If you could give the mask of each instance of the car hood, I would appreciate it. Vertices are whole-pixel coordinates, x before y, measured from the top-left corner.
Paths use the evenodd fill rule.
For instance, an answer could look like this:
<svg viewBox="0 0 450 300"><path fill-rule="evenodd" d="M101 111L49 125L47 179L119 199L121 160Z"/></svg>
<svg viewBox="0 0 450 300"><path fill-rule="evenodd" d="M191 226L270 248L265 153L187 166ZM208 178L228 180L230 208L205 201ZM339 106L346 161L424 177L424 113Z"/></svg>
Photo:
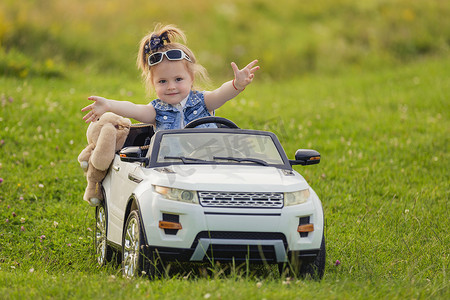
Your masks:
<svg viewBox="0 0 450 300"><path fill-rule="evenodd" d="M145 179L149 181L153 184L183 189L196 190L232 191L253 192L289 192L308 188L309 186L303 177L295 171L279 169L274 167L258 166L218 165L196 165L189 164L185 165L174 165L169 167L149 169L143 169Z"/></svg>

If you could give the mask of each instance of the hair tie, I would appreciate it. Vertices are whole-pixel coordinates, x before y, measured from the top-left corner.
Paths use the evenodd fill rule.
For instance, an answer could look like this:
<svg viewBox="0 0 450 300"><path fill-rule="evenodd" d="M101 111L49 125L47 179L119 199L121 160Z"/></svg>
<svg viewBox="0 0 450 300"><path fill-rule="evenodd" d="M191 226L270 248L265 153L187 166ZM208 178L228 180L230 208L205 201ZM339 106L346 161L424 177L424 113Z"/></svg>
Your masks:
<svg viewBox="0 0 450 300"><path fill-rule="evenodd" d="M150 44L149 46L147 42L144 52L145 50L145 53L148 53L151 51L156 51L164 46L164 42L169 42L168 34L169 33L165 32L158 36L153 34L150 40ZM148 47L150 48L147 52Z"/></svg>
<svg viewBox="0 0 450 300"><path fill-rule="evenodd" d="M150 53L150 51L149 42L147 42L144 46L144 53L146 54Z"/></svg>

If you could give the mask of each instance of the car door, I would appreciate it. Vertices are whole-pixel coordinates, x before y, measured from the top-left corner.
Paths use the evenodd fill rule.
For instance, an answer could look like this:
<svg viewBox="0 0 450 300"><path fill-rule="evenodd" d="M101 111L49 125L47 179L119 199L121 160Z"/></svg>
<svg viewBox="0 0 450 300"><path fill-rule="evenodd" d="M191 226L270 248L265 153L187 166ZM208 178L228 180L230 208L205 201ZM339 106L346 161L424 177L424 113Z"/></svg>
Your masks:
<svg viewBox="0 0 450 300"><path fill-rule="evenodd" d="M129 174L131 174L140 166L136 163L122 162L117 155L111 167L112 169L110 198L108 202L110 215L110 226L108 233L108 239L118 244L121 244L125 211L127 203L137 184L136 182L131 180Z"/></svg>

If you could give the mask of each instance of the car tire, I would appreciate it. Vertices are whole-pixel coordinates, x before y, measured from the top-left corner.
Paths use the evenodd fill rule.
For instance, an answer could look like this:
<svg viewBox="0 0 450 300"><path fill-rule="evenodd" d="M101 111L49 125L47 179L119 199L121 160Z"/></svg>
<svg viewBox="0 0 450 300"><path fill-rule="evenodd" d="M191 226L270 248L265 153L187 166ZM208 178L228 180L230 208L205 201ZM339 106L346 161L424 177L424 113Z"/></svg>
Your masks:
<svg viewBox="0 0 450 300"><path fill-rule="evenodd" d="M320 248L318 254L313 261L308 261L304 260L298 256L292 255L290 259L289 263L278 263L279 271L281 276L287 275L291 275L302 278L307 278L308 276L313 279L318 280L322 279L325 270L326 254L325 239L322 235L322 240Z"/></svg>
<svg viewBox="0 0 450 300"><path fill-rule="evenodd" d="M96 208L96 222L94 238L94 243L95 255L98 265L102 266L106 264L112 260L113 254L113 249L108 245L107 240L107 232L108 228L107 217L107 211L104 203Z"/></svg>
<svg viewBox="0 0 450 300"><path fill-rule="evenodd" d="M122 239L122 268L124 277L131 278L139 276L143 274L147 271L144 264L145 262L144 258L145 256L143 252L144 240L143 232L141 226L141 221L140 216L137 210L130 211L130 213L125 224Z"/></svg>
<svg viewBox="0 0 450 300"><path fill-rule="evenodd" d="M324 274L326 261L326 252L325 239L323 235L321 246L318 254L314 260L314 261L305 264L301 264L299 271L299 275L303 277L310 276L314 279L318 280L322 279L322 278Z"/></svg>

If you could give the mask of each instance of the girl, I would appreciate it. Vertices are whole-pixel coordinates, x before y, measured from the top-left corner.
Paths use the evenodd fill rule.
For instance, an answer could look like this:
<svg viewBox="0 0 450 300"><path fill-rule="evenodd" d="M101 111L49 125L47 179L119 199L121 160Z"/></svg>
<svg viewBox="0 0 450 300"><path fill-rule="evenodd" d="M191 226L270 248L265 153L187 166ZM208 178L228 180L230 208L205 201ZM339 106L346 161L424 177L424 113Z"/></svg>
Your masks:
<svg viewBox="0 0 450 300"><path fill-rule="evenodd" d="M156 130L167 129L177 129L182 128L189 122L201 117L209 116L218 108L244 90L247 85L251 83L254 77L254 72L258 70L260 66L256 66L257 60L253 61L240 71L234 61L230 64L234 72L234 79L225 83L216 90L202 92L193 90L194 78L198 75L206 79L206 70L198 64L194 55L190 49L181 43L173 42L178 38L185 43L186 39L184 33L176 27L170 25L162 27L158 25L153 32L142 39L140 44L137 63L148 86L153 86L158 98L147 105L136 104L126 101L116 101L97 96L92 96L88 98L94 102L81 110L89 112L82 118L87 122L95 121L104 113L109 111L128 118L132 118L140 122L155 124ZM201 127L216 127L212 124L205 124Z"/></svg>

